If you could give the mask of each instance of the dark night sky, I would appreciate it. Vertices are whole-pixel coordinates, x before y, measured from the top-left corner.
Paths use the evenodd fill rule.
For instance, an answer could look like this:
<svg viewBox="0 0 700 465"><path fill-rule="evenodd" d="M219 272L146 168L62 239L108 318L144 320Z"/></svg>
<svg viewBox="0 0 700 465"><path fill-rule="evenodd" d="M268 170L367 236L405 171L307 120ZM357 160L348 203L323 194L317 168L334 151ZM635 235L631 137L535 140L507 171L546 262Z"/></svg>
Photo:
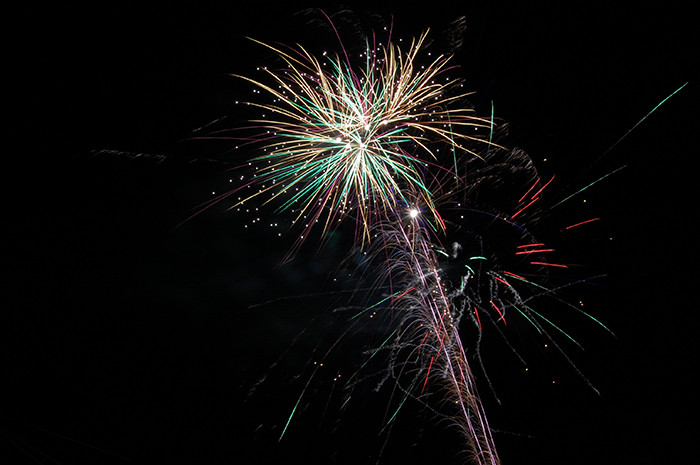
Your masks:
<svg viewBox="0 0 700 465"><path fill-rule="evenodd" d="M269 56L243 37L250 36L266 41L314 41L303 10L314 4L249 4L190 2L160 6L77 6L68 2L45 9L29 4L7 18L21 25L9 48L13 85L5 87L14 114L18 144L5 152L7 238L4 242L7 290L1 321L4 395L0 404L0 463L203 463L374 463L384 439L377 439L389 393L372 391L371 383L356 390L348 410L339 413L342 396L320 381L281 443L276 438L311 372L307 363L342 332L343 317L329 313L343 297L307 294L350 289L353 282L331 283L346 252L347 236L318 253L309 246L288 266L276 269L290 243L266 228L243 231L240 218L219 206L174 229L197 205L228 185L227 168L244 154L226 152L224 145L187 140L194 129L226 115L223 127L242 123L233 101L251 96L229 73L249 74ZM481 112L494 108L511 126L509 143L522 147L564 186L581 185L620 166L628 166L591 191L580 211L604 218L587 243L590 270L609 274L598 286L582 290L589 311L610 325L617 338L589 326L577 332L587 350L572 353L577 365L602 394L598 396L562 361L546 355L537 372L524 376L501 348L485 355L503 405L497 406L485 385L481 389L504 464L674 463L688 454L687 424L692 424L689 372L695 365L693 272L684 272L696 258L694 186L691 103L697 103L690 59L697 54L688 13L669 5L628 9L610 6L519 8L486 2L465 2L463 7L408 8L403 2L380 7L369 2L351 5L359 14L394 15L395 28L407 38L430 26L437 36L456 16L466 16L465 45L455 58ZM390 436L380 463L460 463L458 438L417 406L409 406ZM363 361L362 348L372 343L370 331L348 336L344 348L327 360L327 373L350 370ZM692 81L605 156L591 165L655 105L688 80ZM274 299L284 300L251 309L250 305ZM130 155L94 154L102 148ZM251 387L264 375L268 379L251 394ZM163 157L133 157L140 153Z"/></svg>

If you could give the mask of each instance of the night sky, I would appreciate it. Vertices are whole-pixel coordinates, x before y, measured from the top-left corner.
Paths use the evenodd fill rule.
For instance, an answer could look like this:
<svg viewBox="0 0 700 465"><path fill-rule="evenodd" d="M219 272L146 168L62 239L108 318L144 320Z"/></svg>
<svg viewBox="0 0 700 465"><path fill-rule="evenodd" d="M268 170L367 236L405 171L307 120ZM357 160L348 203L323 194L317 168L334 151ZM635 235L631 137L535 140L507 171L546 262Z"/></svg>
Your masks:
<svg viewBox="0 0 700 465"><path fill-rule="evenodd" d="M129 6L121 2L86 7L65 2L48 8L27 4L5 18L20 25L8 46L11 84L4 88L10 107L12 146L4 151L5 197L5 295L0 326L3 395L0 405L0 464L256 463L373 464L461 463L460 439L448 425L409 401L389 435L382 433L392 389L373 390L376 379L355 388L346 407L342 386L329 380L339 373L352 373L378 343L379 325L348 333L324 363L280 442L278 438L312 371L312 365L343 334L349 314L332 310L345 304L359 283L345 260L352 246L352 233L341 228L324 249L307 243L291 263L280 267L296 232L266 225L285 218L261 207L262 225L227 209L226 201L183 223L203 202L231 187L232 169L254 153L231 150L231 143L196 139L209 130L240 126L251 115L233 102L255 98L249 87L229 74L251 75L273 57L246 37L321 47L313 3L288 2L282 9L269 3L189 2L156 6ZM404 2L345 4L364 26L393 18L396 35L409 39L429 26L439 46L453 20L465 16L464 44L455 56L477 112L489 114L492 101L497 115L511 124L507 144L525 149L545 174L556 174L560 193L626 166L541 225L544 232L573 218L602 217L599 223L560 250L595 275L608 275L570 293L615 332L615 338L586 321L562 317L587 350L566 351L600 396L560 356L532 347L532 369L525 372L496 339L483 352L500 405L486 384L479 385L503 464L675 463L688 457L697 401L690 380L695 370L696 274L696 162L696 83L689 74L698 54L689 14L666 3L629 9L607 5L514 7L488 2L463 2L464 6L407 7ZM670 99L609 152L605 152L655 106L687 81L691 84ZM323 4L329 15L344 7Z"/></svg>

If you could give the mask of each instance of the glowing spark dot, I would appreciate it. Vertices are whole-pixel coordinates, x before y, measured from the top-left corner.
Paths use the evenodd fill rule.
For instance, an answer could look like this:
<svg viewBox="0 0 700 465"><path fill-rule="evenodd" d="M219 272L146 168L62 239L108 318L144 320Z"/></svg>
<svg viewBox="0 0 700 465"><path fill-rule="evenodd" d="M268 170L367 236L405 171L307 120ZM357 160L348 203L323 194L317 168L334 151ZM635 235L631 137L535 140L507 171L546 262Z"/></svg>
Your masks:
<svg viewBox="0 0 700 465"><path fill-rule="evenodd" d="M409 215L412 219L414 219L419 215L419 211L415 208L410 210Z"/></svg>

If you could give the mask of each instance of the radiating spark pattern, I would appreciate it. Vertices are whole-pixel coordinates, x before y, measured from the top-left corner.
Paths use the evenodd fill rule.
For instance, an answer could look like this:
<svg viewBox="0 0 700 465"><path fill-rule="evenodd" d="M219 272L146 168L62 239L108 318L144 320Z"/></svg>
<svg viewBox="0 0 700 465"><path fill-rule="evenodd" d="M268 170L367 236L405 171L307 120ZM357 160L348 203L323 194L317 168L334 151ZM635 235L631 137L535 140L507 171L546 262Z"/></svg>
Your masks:
<svg viewBox="0 0 700 465"><path fill-rule="evenodd" d="M476 139L487 145L492 121L475 116L472 109L456 105L466 94L458 92L460 82L446 77L449 57L439 57L426 66L417 66L416 58L425 41L427 33L414 40L406 53L391 42L383 47L367 42L359 72L344 49L343 57L326 55L321 61L302 48L287 51L263 44L277 54L284 63L282 70L263 69L269 83L242 77L268 93L274 99L272 104L252 103L266 112L265 118L254 121L265 131L258 141L265 141L264 154L256 162L266 162L256 176L256 184L263 186L253 197L266 195L265 202L280 200L280 210L293 210L297 222L306 216L305 237L316 223L322 222L324 234L345 216L354 215L358 226L358 239L365 243L371 238L369 231L373 223L389 216L400 206L407 203L404 194L407 188L416 193L440 230L444 224L435 206L425 170L448 170L437 165L439 146L446 143L450 150L474 153L463 144ZM485 129L481 135L473 129Z"/></svg>

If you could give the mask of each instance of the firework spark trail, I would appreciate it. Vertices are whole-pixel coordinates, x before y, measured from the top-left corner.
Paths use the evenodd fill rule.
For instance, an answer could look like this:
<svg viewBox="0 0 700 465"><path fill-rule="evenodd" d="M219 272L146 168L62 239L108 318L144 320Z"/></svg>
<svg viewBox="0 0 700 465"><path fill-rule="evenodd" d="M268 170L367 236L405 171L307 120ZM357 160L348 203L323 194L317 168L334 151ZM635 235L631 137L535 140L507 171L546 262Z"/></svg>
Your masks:
<svg viewBox="0 0 700 465"><path fill-rule="evenodd" d="M398 315L400 331L389 348L396 353L390 358L399 360L400 371L412 377L411 385L421 385L421 395L429 384L438 384L445 393L445 402L457 406L457 411L452 418L461 427L475 463L482 465L500 463L486 418L474 384L471 370L459 334L459 318L446 291L435 250L419 217L412 214L407 224L397 221L383 226L382 243L377 249L377 255L387 249L394 258L388 264L386 273L392 274L392 281L411 290L392 300L392 306ZM407 350L420 355L419 359L428 363L419 363L415 370L407 367L413 357L400 357L398 352ZM399 383L402 375L394 375Z"/></svg>

